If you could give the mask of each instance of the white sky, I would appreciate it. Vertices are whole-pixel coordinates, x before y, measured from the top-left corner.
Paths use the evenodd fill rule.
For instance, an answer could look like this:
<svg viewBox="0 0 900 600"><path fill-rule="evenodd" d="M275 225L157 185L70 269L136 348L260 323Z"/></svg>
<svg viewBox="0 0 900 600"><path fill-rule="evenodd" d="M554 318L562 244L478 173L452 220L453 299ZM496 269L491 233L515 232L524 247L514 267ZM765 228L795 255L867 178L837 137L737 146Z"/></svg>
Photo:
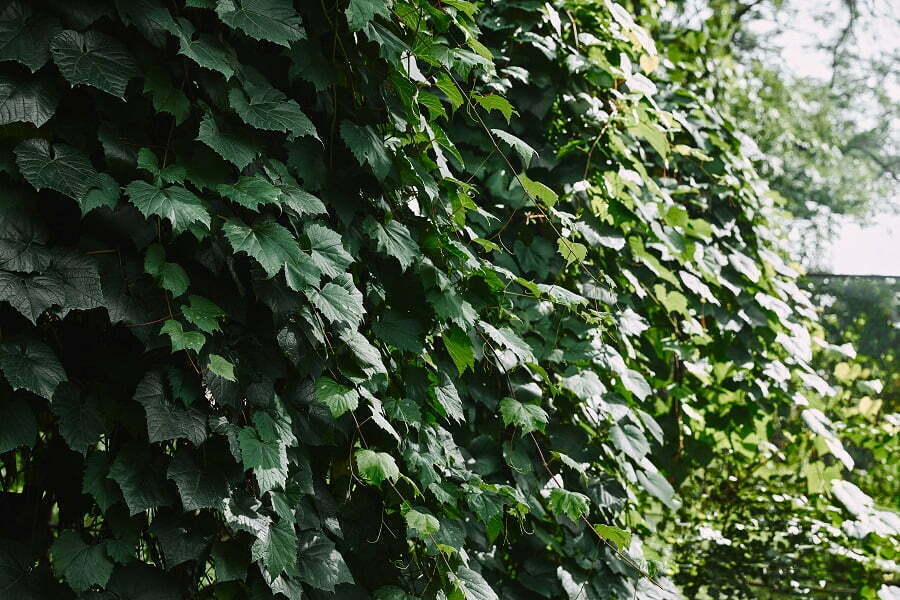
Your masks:
<svg viewBox="0 0 900 600"><path fill-rule="evenodd" d="M787 17L782 19L783 33L775 34L775 23L763 19L752 24L755 31L772 35L769 41L783 49L782 55L786 68L800 76L827 79L831 74L831 55L815 48L816 43L829 38L844 25L844 21L823 23L819 21L828 8L838 6L840 0L790 0ZM823 263L830 264L832 271L839 274L868 274L900 276L900 215L886 213L871 216L869 225L862 226L849 219L844 219ZM871 55L896 49L900 43L900 32L891 20L883 19L865 24L863 36L855 44L863 53ZM900 8L900 3L895 0L883 0L888 10ZM900 197L894 199L894 204L900 207ZM895 97L900 98L900 90L896 91Z"/></svg>

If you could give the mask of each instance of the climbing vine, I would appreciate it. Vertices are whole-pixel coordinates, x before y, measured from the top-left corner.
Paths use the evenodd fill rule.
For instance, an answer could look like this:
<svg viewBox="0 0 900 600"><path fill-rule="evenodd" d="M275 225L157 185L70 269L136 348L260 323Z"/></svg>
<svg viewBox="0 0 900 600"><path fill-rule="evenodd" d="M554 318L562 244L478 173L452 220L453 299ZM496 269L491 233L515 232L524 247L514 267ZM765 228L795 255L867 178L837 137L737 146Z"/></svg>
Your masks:
<svg viewBox="0 0 900 600"><path fill-rule="evenodd" d="M789 415L798 394L829 391L810 363L813 307L781 253L771 224L773 200L705 91L679 77L681 57L665 55L632 14L655 19L660 8L650 2L639 11L596 0L471 2L460 0L357 0L294 3L290 0L95 0L73 3L12 0L0 12L0 442L4 521L0 533L0 590L17 598L340 598L489 600L499 598L662 598L676 595L668 520L690 501L676 490L723 452L748 465L785 425L805 439L824 438L822 466L838 480L852 465L824 413Z"/></svg>

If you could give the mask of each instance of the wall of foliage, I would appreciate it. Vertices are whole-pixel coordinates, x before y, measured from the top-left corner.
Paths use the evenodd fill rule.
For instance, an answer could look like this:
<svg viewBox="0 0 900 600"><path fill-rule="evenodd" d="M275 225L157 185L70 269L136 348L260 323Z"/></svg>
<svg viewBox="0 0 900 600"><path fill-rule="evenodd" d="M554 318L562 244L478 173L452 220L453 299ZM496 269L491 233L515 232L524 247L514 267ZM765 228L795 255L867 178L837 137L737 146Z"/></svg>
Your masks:
<svg viewBox="0 0 900 600"><path fill-rule="evenodd" d="M467 2L463 0L172 0L8 1L0 11L0 587L3 597L111 599L241 598L442 599L446 600L639 598L702 597L712 578L683 557L686 543L725 548L699 526L729 502L729 482L764 459L787 479L801 460L809 510L831 529L835 561L862 565L859 586L881 582L896 552L897 518L843 478L854 466L822 404L835 390L812 368L814 307L780 252L770 218L777 200L753 171L732 126L715 110L715 96L695 67L704 61L702 40L676 36L650 38L661 8L650 1L630 8L594 0ZM793 573L775 566L721 584L734 597Z"/></svg>

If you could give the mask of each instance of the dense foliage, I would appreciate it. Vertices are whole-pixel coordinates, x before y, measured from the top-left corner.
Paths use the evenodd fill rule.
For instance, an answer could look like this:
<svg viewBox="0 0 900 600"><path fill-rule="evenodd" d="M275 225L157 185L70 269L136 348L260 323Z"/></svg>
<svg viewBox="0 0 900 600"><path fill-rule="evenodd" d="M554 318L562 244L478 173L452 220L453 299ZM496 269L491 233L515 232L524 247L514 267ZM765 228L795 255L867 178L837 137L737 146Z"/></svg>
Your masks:
<svg viewBox="0 0 900 600"><path fill-rule="evenodd" d="M855 466L825 411L835 391L812 367L814 306L778 250L767 185L756 175L731 124L716 110L702 36L668 34L653 42L660 7L579 0L544 2L234 0L31 2L12 0L0 12L0 454L1 464L0 592L15 598L338 598L486 600L501 598L663 598L677 596L744 597L762 584L798 577L795 595L819 593L821 568L860 569L847 585L863 594L890 580L900 524L843 477ZM827 527L826 565L776 560L749 535L729 546L750 556L731 577L724 571L722 534L751 475L767 481L755 505L786 501L774 517Z"/></svg>

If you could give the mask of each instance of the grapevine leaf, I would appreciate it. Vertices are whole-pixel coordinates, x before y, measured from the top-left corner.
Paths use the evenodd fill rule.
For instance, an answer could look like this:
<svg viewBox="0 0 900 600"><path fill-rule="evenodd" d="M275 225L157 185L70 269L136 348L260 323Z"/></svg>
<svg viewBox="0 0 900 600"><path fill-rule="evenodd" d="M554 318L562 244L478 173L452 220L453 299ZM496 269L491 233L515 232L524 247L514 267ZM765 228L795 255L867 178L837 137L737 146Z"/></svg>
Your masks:
<svg viewBox="0 0 900 600"><path fill-rule="evenodd" d="M252 549L252 559L261 560L270 576L276 577L285 571L294 571L297 565L298 541L292 520L282 519L270 524L265 533L254 542Z"/></svg>
<svg viewBox="0 0 900 600"><path fill-rule="evenodd" d="M570 491L560 488L555 488L550 491L550 495L548 501L548 506L551 512L558 516L565 516L573 521L577 521L589 512L589 501L588 497L580 493Z"/></svg>
<svg viewBox="0 0 900 600"><path fill-rule="evenodd" d="M0 61L17 61L26 66L34 73L49 60L49 50L50 42L62 29L58 21L45 13L34 15L34 6L30 1L14 0L7 4L0 14Z"/></svg>
<svg viewBox="0 0 900 600"><path fill-rule="evenodd" d="M38 436L38 426L33 412L28 402L23 399L4 400L0 407L0 417L4 426L0 430L0 455L19 447L32 448Z"/></svg>
<svg viewBox="0 0 900 600"><path fill-rule="evenodd" d="M290 0L219 0L216 7L216 12L221 20L231 27L242 31L252 38L262 41L269 41L287 47L293 42L303 39L305 35L301 26L301 21Z"/></svg>
<svg viewBox="0 0 900 600"><path fill-rule="evenodd" d="M514 425L522 429L523 434L530 433L537 430L542 431L549 421L548 415L541 407L531 404L522 403L512 398L508 398L501 399L500 406L501 415L505 425Z"/></svg>
<svg viewBox="0 0 900 600"><path fill-rule="evenodd" d="M594 528L600 537L612 543L618 550L626 549L629 547L631 540L631 534L628 532L613 526L599 524L595 524Z"/></svg>
<svg viewBox="0 0 900 600"><path fill-rule="evenodd" d="M82 592L94 585L105 586L108 581L113 570L113 565L108 559L102 545L88 546L76 531L68 530L61 533L51 546L50 550L54 559L53 563L55 573L64 579L69 586L77 592Z"/></svg>
<svg viewBox="0 0 900 600"><path fill-rule="evenodd" d="M441 334L442 340L460 375L468 368L474 370L474 364L475 358L471 340L466 332L456 325L453 325Z"/></svg>
<svg viewBox="0 0 900 600"><path fill-rule="evenodd" d="M221 184L215 189L219 194L251 210L258 211L261 204L277 204L282 192L275 186L261 177L255 176L242 176L235 184Z"/></svg>
<svg viewBox="0 0 900 600"><path fill-rule="evenodd" d="M376 15L386 18L390 15L389 9L391 4L390 0L351 0L346 10L346 15L348 24L351 31L356 31L364 28Z"/></svg>
<svg viewBox="0 0 900 600"><path fill-rule="evenodd" d="M364 310L360 302L348 291L343 287L334 283L328 283L320 290L312 289L306 291L307 295L312 303L328 321L346 323L355 328L359 326L363 318Z"/></svg>
<svg viewBox="0 0 900 600"><path fill-rule="evenodd" d="M424 539L440 530L440 522L434 516L411 509L405 515L407 526L415 530L420 538Z"/></svg>
<svg viewBox="0 0 900 600"><path fill-rule="evenodd" d="M420 256L419 246L412 237L409 231L404 225L393 219L385 224L381 224L370 217L365 224L366 231L376 239L379 250L397 259L404 271Z"/></svg>
<svg viewBox="0 0 900 600"><path fill-rule="evenodd" d="M324 376L317 379L315 387L316 398L318 402L325 404L329 409L334 418L338 418L346 412L355 410L358 406L359 394L354 390L346 387L339 384L332 379Z"/></svg>
<svg viewBox="0 0 900 600"><path fill-rule="evenodd" d="M335 587L341 584L355 582L342 556L335 548L334 544L323 533L316 531L306 531L301 534L299 542L299 551L298 574L300 580L315 588L329 592L334 591Z"/></svg>
<svg viewBox="0 0 900 600"><path fill-rule="evenodd" d="M399 470L392 456L386 453L373 451L366 449L361 449L356 452L355 457L358 470L362 478L369 483L378 486L385 480L396 482L400 474Z"/></svg>
<svg viewBox="0 0 900 600"><path fill-rule="evenodd" d="M99 32L91 30L82 33L70 30L61 32L53 38L50 48L54 61L62 74L73 86L81 84L89 85L120 98L124 98L125 91L129 80L139 74L137 67L126 46L117 40Z"/></svg>
<svg viewBox="0 0 900 600"><path fill-rule="evenodd" d="M386 148L384 141L371 126L359 126L349 121L343 120L340 127L341 136L356 158L360 165L368 164L378 179L383 180L388 174L392 165L392 159Z"/></svg>
<svg viewBox="0 0 900 600"><path fill-rule="evenodd" d="M66 381L66 373L51 348L38 340L24 339L26 340L10 340L0 343L0 369L13 390L24 389L44 398L50 399L61 382Z"/></svg>
<svg viewBox="0 0 900 600"><path fill-rule="evenodd" d="M188 512L204 508L219 508L222 499L228 495L228 487L225 475L220 467L205 464L200 453L186 446L179 446L168 468L167 477L175 482L182 502L183 509Z"/></svg>
<svg viewBox="0 0 900 600"><path fill-rule="evenodd" d="M81 392L72 383L64 382L55 391L51 404L51 409L59 420L59 430L69 447L83 455L99 441L100 437L106 430L106 420L104 414L104 408L95 394Z"/></svg>
<svg viewBox="0 0 900 600"><path fill-rule="evenodd" d="M202 118L197 139L205 144L222 157L232 163L239 169L243 169L252 162L257 155L259 150L253 139L241 132L222 129L210 113L206 113Z"/></svg>
<svg viewBox="0 0 900 600"><path fill-rule="evenodd" d="M94 184L97 174L87 157L80 150L64 144L52 145L44 139L32 138L22 142L15 148L16 162L22 174L28 182L38 190L49 188L80 201Z"/></svg>
<svg viewBox="0 0 900 600"><path fill-rule="evenodd" d="M160 330L160 334L167 334L171 340L172 352L176 352L184 350L192 350L199 353L206 341L205 336L199 332L185 332L180 322L171 318L165 322Z"/></svg>
<svg viewBox="0 0 900 600"><path fill-rule="evenodd" d="M195 35L195 29L191 23L185 19L178 19L178 34L180 45L179 53L189 58L201 67L221 73L226 79L230 79L234 73L233 62L227 49L213 36L206 34Z"/></svg>
<svg viewBox="0 0 900 600"><path fill-rule="evenodd" d="M465 566L461 566L457 569L455 582L464 600L499 600L499 598L480 573L472 570Z"/></svg>
<svg viewBox="0 0 900 600"><path fill-rule="evenodd" d="M310 242L311 258L313 263L326 275L333 278L344 272L353 261L353 257L344 249L343 241L340 235L332 230L316 223L306 225L304 231Z"/></svg>
<svg viewBox="0 0 900 600"><path fill-rule="evenodd" d="M195 223L201 223L208 228L210 221L210 216L201 200L186 188L175 185L164 187L155 186L143 181L135 181L126 186L126 192L130 200L141 212L146 217L153 215L159 216L170 221L176 234L182 232Z"/></svg>
<svg viewBox="0 0 900 600"><path fill-rule="evenodd" d="M260 218L250 226L236 219L230 219L223 227L225 235L235 252L244 252L255 259L263 268L269 277L275 276L286 263L294 261L300 251L296 241L288 230L270 218Z"/></svg>
<svg viewBox="0 0 900 600"><path fill-rule="evenodd" d="M59 101L59 93L47 79L36 78L25 81L18 81L4 77L0 77L0 125L6 125L12 123L31 123L36 127L41 127L54 115Z"/></svg>
<svg viewBox="0 0 900 600"><path fill-rule="evenodd" d="M207 333L213 333L220 330L219 320L227 315L219 306L204 297L196 295L190 295L188 298L189 304L181 306L182 314L188 322Z"/></svg>
<svg viewBox="0 0 900 600"><path fill-rule="evenodd" d="M277 89L269 87L251 87L249 93L237 88L232 89L229 93L229 103L241 119L248 124L258 129L289 133L288 140L308 135L318 139L318 135L313 124L302 110L297 102L289 99Z"/></svg>
<svg viewBox="0 0 900 600"><path fill-rule="evenodd" d="M206 422L202 413L191 409L182 408L169 399L162 376L159 372L153 371L146 374L138 385L133 398L144 407L147 416L146 425L150 443L176 439L187 439L195 446L199 446L206 438Z"/></svg>
<svg viewBox="0 0 900 600"><path fill-rule="evenodd" d="M232 382L236 381L234 373L234 365L223 357L216 354L209 354L209 360L208 367L211 372Z"/></svg>

